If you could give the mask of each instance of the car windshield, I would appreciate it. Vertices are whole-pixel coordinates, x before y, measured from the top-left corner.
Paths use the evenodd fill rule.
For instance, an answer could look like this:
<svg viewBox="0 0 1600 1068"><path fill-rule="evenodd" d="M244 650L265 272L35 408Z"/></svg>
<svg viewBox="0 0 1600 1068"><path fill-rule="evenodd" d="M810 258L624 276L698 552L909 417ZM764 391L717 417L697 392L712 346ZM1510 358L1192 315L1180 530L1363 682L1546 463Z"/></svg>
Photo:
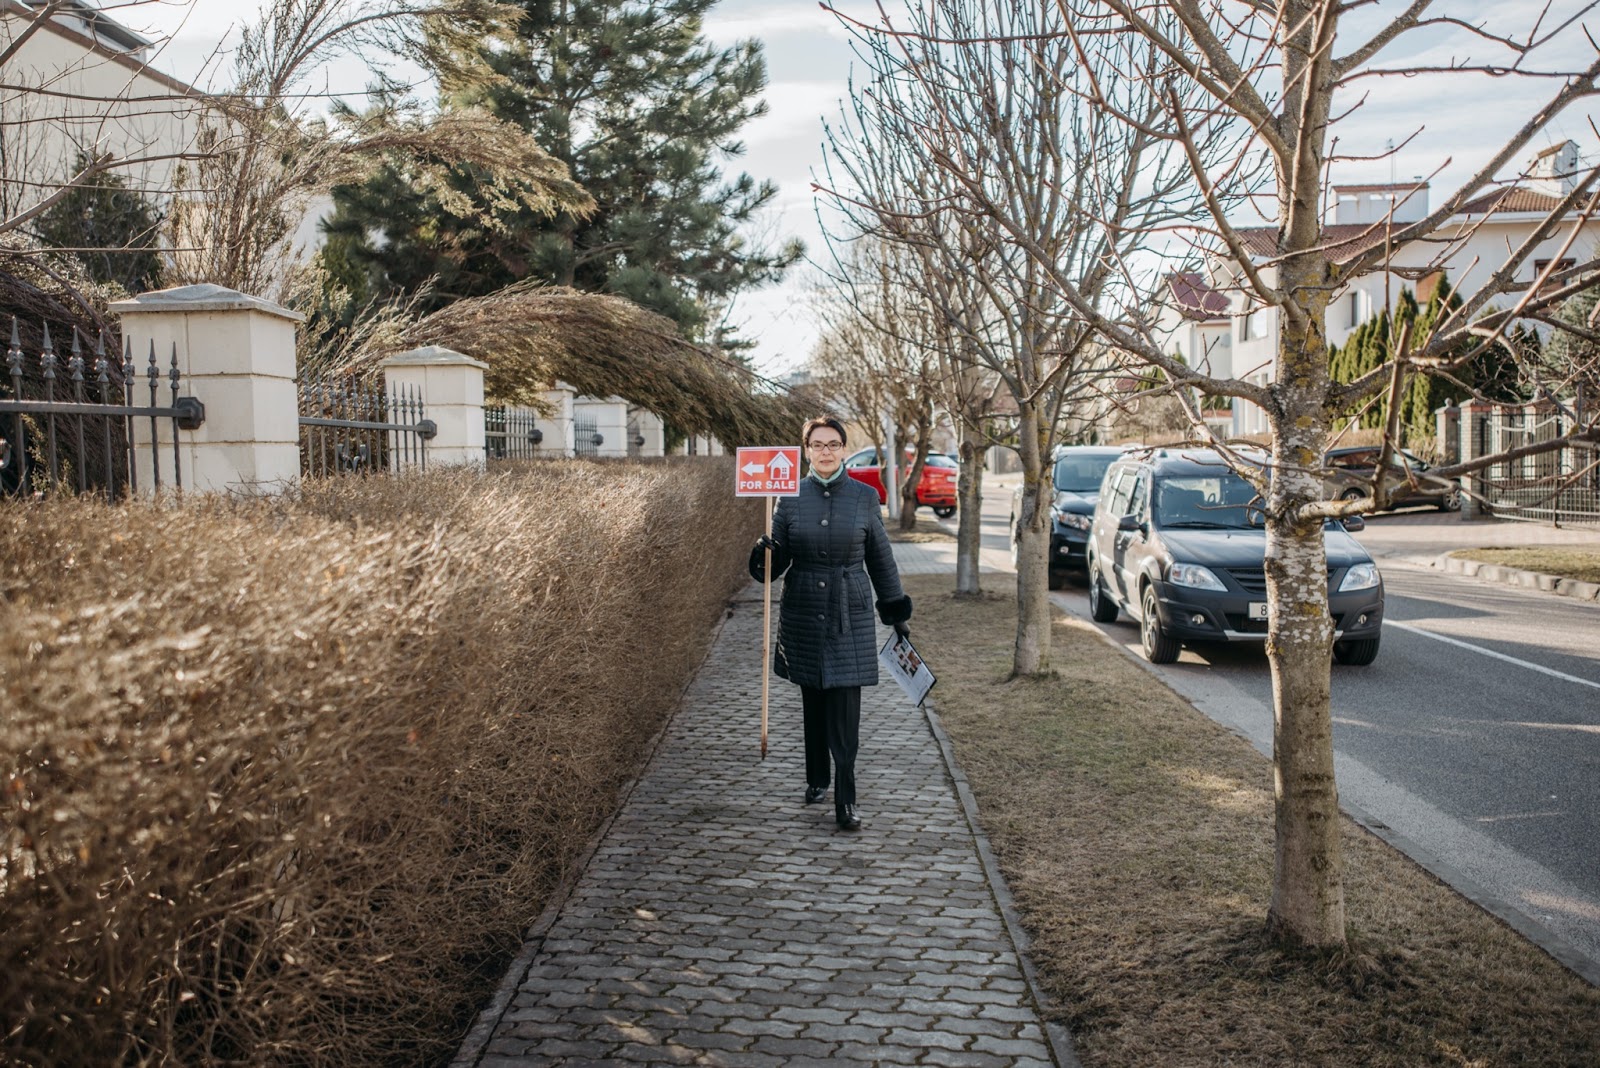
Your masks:
<svg viewBox="0 0 1600 1068"><path fill-rule="evenodd" d="M1063 455L1056 460L1054 471L1054 485L1057 492L1067 492L1084 494L1098 492L1106 469L1119 457L1115 452L1101 455Z"/></svg>
<svg viewBox="0 0 1600 1068"><path fill-rule="evenodd" d="M1262 526L1263 516L1255 487L1233 472L1213 473L1162 477L1157 480L1154 505L1156 523L1163 528L1232 529L1257 529Z"/></svg>

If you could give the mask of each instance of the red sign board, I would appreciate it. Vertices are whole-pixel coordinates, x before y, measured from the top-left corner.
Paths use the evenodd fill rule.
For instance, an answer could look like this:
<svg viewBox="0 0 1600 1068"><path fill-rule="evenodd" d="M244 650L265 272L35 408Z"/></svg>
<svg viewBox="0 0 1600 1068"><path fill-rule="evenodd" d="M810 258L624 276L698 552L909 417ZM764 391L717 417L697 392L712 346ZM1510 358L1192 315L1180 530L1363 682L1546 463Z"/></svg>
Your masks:
<svg viewBox="0 0 1600 1068"><path fill-rule="evenodd" d="M742 447L737 449L736 497L773 497L798 495L800 471L800 447Z"/></svg>

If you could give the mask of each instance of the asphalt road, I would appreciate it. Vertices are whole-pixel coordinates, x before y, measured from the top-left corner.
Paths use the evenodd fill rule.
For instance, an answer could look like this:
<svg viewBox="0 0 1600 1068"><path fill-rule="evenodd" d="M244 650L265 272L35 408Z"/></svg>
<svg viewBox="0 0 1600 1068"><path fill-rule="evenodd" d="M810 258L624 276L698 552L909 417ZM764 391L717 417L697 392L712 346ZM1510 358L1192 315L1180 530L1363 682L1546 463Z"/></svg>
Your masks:
<svg viewBox="0 0 1600 1068"><path fill-rule="evenodd" d="M1343 806L1446 879L1600 981L1600 605L1431 571L1391 557L1380 561L1386 588L1386 618L1381 655L1368 668L1334 666L1332 695L1337 774ZM1209 715L1270 754L1272 721L1270 669L1260 644L1189 647L1172 666L1144 665ZM985 494L985 548L1005 550L1009 491ZM1123 619L1098 628L1142 664L1136 625ZM1087 600L1081 586L1054 594L1058 606L1088 621Z"/></svg>

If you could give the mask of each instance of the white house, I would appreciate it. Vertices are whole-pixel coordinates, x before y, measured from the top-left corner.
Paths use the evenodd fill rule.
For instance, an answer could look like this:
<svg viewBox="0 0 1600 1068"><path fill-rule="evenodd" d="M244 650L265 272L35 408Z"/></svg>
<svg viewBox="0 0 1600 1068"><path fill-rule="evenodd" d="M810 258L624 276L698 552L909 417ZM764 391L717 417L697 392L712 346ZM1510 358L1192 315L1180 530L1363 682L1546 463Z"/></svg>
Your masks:
<svg viewBox="0 0 1600 1068"><path fill-rule="evenodd" d="M1474 293L1533 232L1571 189L1581 166L1576 143L1568 141L1538 152L1519 181L1473 199L1426 240L1402 245L1389 262L1356 279L1330 305L1327 324L1329 345L1341 345L1358 326L1397 300L1403 287L1412 289L1420 302L1429 299L1443 276L1463 297ZM1170 274L1160 295L1157 327L1170 350L1178 353L1192 366L1210 366L1210 372L1266 385L1274 377L1279 311L1254 305L1247 299L1239 265L1222 256L1208 262L1206 274ZM1347 260L1383 241L1390 228L1421 219L1429 213L1429 186L1424 181L1385 184L1346 184L1332 189L1332 220L1324 230L1334 256ZM1600 219L1583 221L1569 246L1572 226L1565 226L1540 244L1521 269L1518 281L1529 284L1559 255L1558 268L1591 260L1600 246ZM1240 239L1268 282L1272 282L1277 231L1273 227L1241 229ZM1265 415L1252 404L1237 402L1232 416L1235 435L1266 431Z"/></svg>
<svg viewBox="0 0 1600 1068"><path fill-rule="evenodd" d="M116 168L134 187L159 200L171 190L180 152L192 151L206 97L201 91L148 66L154 44L106 15L90 0L71 0L35 30L3 65L0 94L0 213L9 215L29 208L74 174L78 157L108 153L129 164ZM45 0L0 0L0 53L6 50L34 21Z"/></svg>

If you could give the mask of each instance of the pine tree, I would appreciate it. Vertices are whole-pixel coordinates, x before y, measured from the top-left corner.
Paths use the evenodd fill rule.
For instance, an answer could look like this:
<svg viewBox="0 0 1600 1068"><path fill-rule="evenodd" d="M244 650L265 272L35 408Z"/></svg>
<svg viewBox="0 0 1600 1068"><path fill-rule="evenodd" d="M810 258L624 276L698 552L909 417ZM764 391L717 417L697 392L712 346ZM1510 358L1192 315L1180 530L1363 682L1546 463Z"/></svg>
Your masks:
<svg viewBox="0 0 1600 1068"><path fill-rule="evenodd" d="M503 82L448 98L446 104L474 103L530 131L541 146L563 162L599 207L587 217L565 214L549 219L506 209L489 226L462 221L437 207L441 196L476 196L476 175L458 167L447 190L424 189L397 160L365 184L338 190L324 262L343 285L375 297L414 291L432 276L439 279L433 301L484 294L526 277L623 296L672 319L694 340L717 342L706 311L746 289L778 278L803 252L796 242L775 251L749 245L740 231L776 196L775 186L743 174L724 182L718 164L743 152L737 131L764 111L765 64L759 42L747 41L719 51L701 36L702 19L716 0L519 0L525 12L514 47L485 54Z"/></svg>
<svg viewBox="0 0 1600 1068"><path fill-rule="evenodd" d="M113 171L102 173L87 184L75 187L41 215L34 226L34 235L47 246L72 250L94 282L115 284L132 295L159 287L162 263L157 248L162 216L152 203L129 185L125 177ZM90 160L80 155L74 169L82 170Z"/></svg>
<svg viewBox="0 0 1600 1068"><path fill-rule="evenodd" d="M1414 375L1401 398L1401 430L1403 442L1414 443L1434 437L1436 409L1472 390L1491 400L1514 402L1521 399L1514 362L1505 346L1494 345L1451 372L1451 379L1427 375ZM1330 349L1330 373L1337 382L1350 382L1388 362L1392 346L1409 324L1414 340L1431 336L1434 326L1463 303L1443 278L1425 306L1419 305L1412 290L1403 288L1395 302L1392 320L1387 308L1357 327L1343 345ZM1360 412L1359 427L1378 428L1387 425L1387 394L1382 394ZM1512 339L1521 345L1538 346L1538 337L1520 326Z"/></svg>

